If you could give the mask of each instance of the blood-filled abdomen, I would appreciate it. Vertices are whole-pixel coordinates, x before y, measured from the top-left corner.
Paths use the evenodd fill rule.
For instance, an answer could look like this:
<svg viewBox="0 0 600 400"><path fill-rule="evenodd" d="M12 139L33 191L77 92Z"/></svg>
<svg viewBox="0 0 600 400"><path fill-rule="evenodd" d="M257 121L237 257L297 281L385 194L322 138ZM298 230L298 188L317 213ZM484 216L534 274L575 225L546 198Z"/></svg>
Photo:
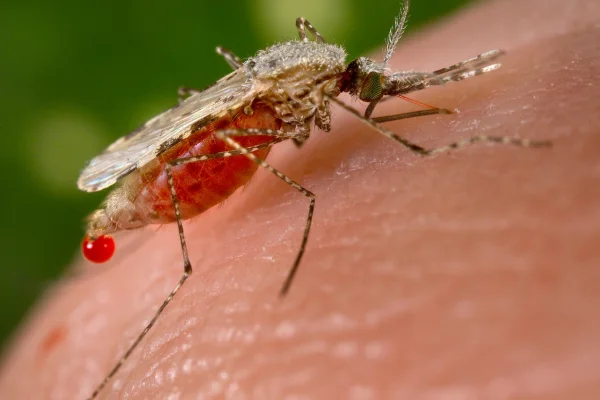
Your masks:
<svg viewBox="0 0 600 400"><path fill-rule="evenodd" d="M216 137L215 131L232 128L243 129L249 128L278 130L281 126L281 121L274 116L271 110L262 105L254 109L251 116L241 112L229 117L224 117L205 126L193 133L190 137L171 148L158 157L158 163L140 170L140 190L133 202L137 208L148 209L155 221L163 223L176 220L165 168L165 164L169 161L193 156L206 155L232 150L226 143ZM212 159L172 167L173 180L179 203L181 214L184 219L194 216L223 201L241 186L245 184L257 170L258 164L243 155ZM237 142L246 147L253 146L272 141L274 136L239 136L234 138ZM255 151L256 156L263 159L267 156L269 148Z"/></svg>
<svg viewBox="0 0 600 400"><path fill-rule="evenodd" d="M154 160L122 179L121 186L109 195L103 208L91 215L87 234L93 237L125 229L133 229L149 224L173 222L176 218L166 173L166 164L172 160L195 156L214 154L234 149L215 136L216 131L227 129L262 129L279 130L283 124L266 105L260 103L253 106L253 112L249 115L241 111L218 119L199 128L187 138L167 149ZM228 157L212 159L179 165L172 168L173 180L182 218L187 219L203 212L226 199L238 188L248 182L259 166L243 154ZM233 137L237 142L246 147L268 143L274 140L274 136L241 136ZM252 152L261 159L266 157L270 148L265 148Z"/></svg>

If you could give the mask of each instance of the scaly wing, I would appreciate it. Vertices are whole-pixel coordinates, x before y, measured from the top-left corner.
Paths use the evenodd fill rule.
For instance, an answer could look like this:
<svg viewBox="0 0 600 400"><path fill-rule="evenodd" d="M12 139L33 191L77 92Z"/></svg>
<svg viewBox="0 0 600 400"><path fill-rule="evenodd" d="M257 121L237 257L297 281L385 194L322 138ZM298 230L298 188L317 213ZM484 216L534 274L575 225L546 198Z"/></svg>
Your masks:
<svg viewBox="0 0 600 400"><path fill-rule="evenodd" d="M192 132L208 122L218 118L252 100L255 95L252 84L244 68L240 68L201 92L194 94L176 106L153 118L137 129L113 143L102 153L90 161L80 175L78 182L78 188L89 193L101 190L112 185L124 176L148 163L158 155L176 143L188 137Z"/></svg>

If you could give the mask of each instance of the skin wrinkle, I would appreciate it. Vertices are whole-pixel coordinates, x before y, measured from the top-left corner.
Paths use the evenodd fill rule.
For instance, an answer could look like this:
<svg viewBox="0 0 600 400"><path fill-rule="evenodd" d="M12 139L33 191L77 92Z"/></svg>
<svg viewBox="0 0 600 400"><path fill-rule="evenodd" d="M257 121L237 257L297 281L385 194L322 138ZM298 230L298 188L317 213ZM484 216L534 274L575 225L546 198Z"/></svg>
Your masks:
<svg viewBox="0 0 600 400"><path fill-rule="evenodd" d="M591 84L600 73L597 19L600 9L595 1L556 2L503 0L476 6L429 32L402 42L391 66L404 69L435 69L498 46L508 51L500 71L420 93L414 98L443 107L457 107L461 113L385 124L390 130L430 147L483 131L491 135L514 135L555 141L552 150L477 146L427 159L420 158L351 120L342 110L333 109L332 133L315 132L302 149L286 143L275 147L268 161L317 194L313 231L297 278L288 297L280 302L276 296L299 242L307 206L307 199L261 170L246 189L238 192L225 204L185 224L194 274L103 395L107 398L162 398L168 393L179 393L183 399L202 393L208 398L283 398L285 394L316 398L356 397L402 399L477 398L594 399L600 396L598 303L600 299L598 238L600 233L599 115L597 90ZM181 258L174 224L150 234L146 231L116 236L117 243L135 241L118 262L90 278L71 280L53 290L26 323L6 357L0 376L0 398L84 398L140 330L181 274ZM66 339L44 357L38 350L46 334L60 323L67 327ZM412 106L391 100L377 107L375 116ZM107 318L95 328L88 328L95 317ZM33 385L30 376L40 376Z"/></svg>

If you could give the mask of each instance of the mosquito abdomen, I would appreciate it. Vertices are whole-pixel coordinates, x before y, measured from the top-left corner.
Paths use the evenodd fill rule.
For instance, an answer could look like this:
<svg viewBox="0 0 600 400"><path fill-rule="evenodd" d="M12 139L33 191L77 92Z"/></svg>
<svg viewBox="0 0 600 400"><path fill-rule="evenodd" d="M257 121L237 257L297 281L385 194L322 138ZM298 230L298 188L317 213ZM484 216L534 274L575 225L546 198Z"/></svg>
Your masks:
<svg viewBox="0 0 600 400"><path fill-rule="evenodd" d="M216 131L228 129L266 129L277 130L281 128L282 123L266 105L258 104L250 115L245 114L243 110L230 114L200 128L186 139L168 149L150 163L123 179L121 185L109 195L103 207L91 215L88 227L88 236L95 237L122 230L133 229L147 225L168 223L176 220L171 194L167 178L166 166L170 161L193 156L207 155L232 150L226 143L216 137ZM230 157L206 160L172 167L172 176L182 218L187 219L197 215L222 202L241 186L248 182L259 166L242 154ZM242 136L234 139L247 148L269 142L274 138L267 136ZM258 158L265 158L269 151L269 147L253 152Z"/></svg>

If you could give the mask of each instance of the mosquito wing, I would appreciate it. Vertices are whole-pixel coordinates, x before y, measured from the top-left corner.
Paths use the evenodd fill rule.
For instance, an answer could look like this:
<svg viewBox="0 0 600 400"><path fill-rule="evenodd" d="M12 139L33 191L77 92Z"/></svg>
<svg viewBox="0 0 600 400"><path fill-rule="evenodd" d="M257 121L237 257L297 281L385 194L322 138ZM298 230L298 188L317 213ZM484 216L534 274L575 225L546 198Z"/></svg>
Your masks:
<svg viewBox="0 0 600 400"><path fill-rule="evenodd" d="M187 137L202 124L220 117L252 100L255 95L252 82L244 68L241 68L219 80L212 86L199 93L193 94L176 106L153 118L137 129L113 143L102 153L90 161L80 175L78 182L78 188L89 193L101 190L112 185L122 177L146 164L167 148Z"/></svg>

